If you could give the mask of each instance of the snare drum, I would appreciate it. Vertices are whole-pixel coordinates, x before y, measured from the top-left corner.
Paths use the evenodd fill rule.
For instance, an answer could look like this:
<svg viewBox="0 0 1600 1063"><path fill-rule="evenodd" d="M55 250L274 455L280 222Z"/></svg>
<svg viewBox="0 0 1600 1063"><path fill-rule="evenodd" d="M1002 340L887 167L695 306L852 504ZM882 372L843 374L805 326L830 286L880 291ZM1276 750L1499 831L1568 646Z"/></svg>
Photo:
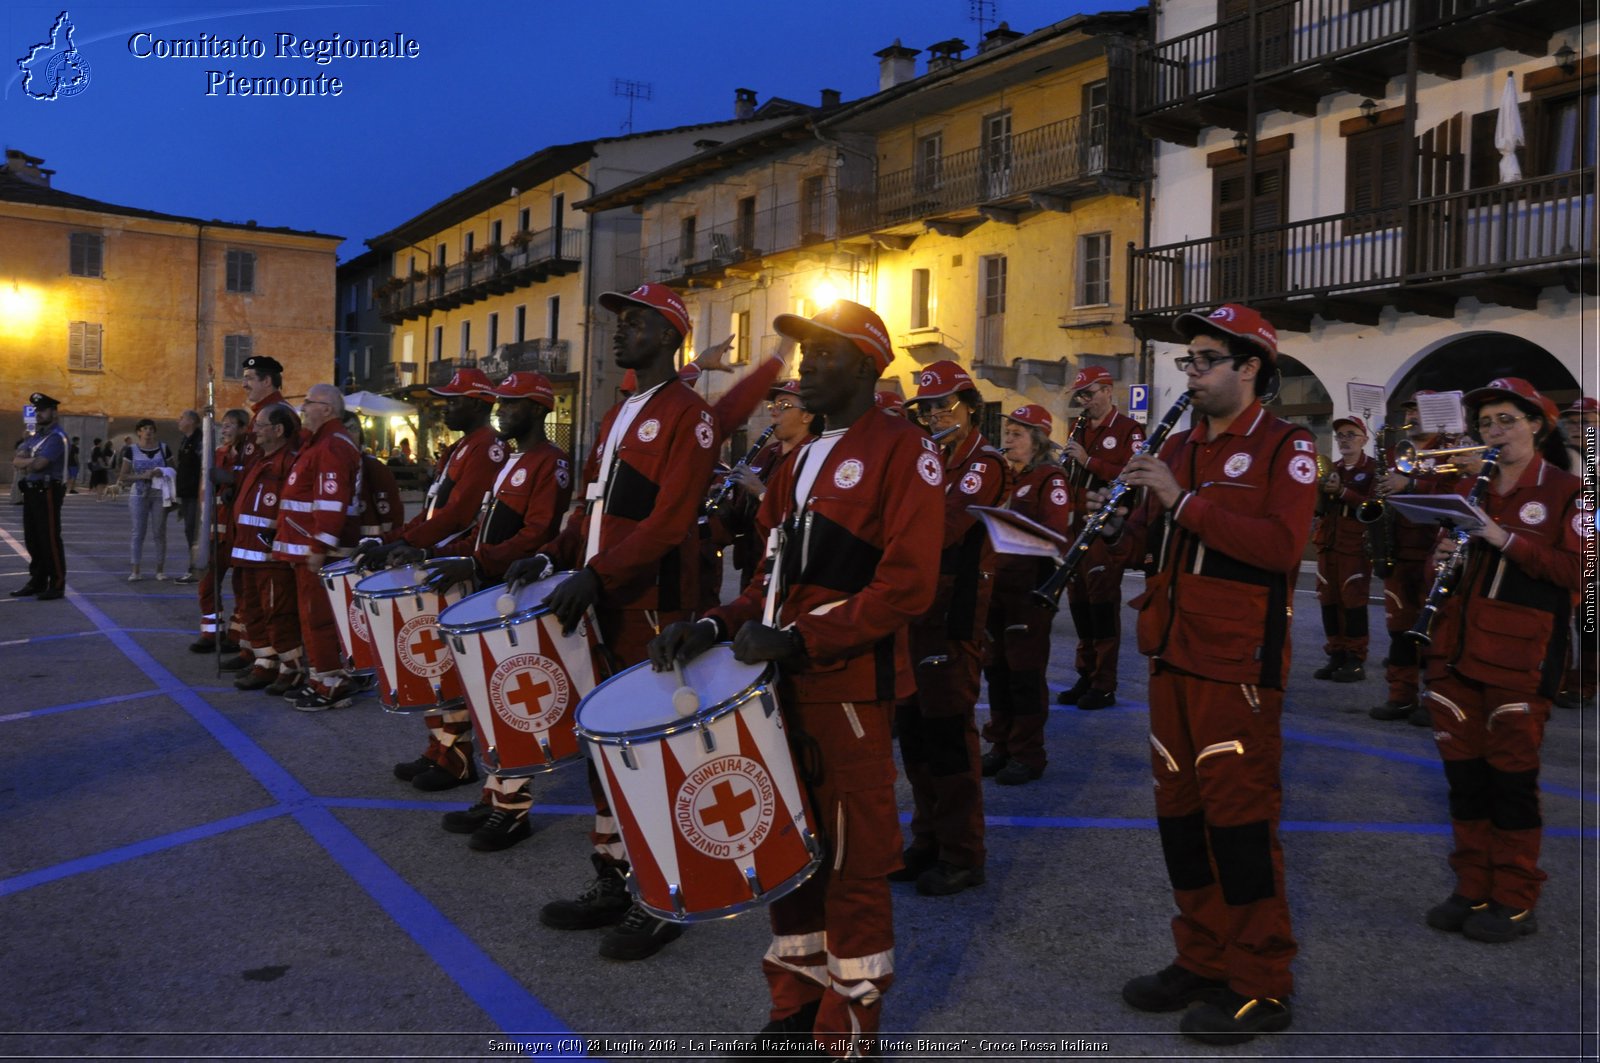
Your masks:
<svg viewBox="0 0 1600 1063"><path fill-rule="evenodd" d="M586 617L570 637L562 634L561 624L541 602L573 573L563 572L517 589L513 610L502 616L498 600L509 592L507 585L501 584L466 597L440 614L439 627L456 662L462 686L480 736L481 762L491 771L505 777L525 777L578 761L580 752L573 728L576 704L603 678L597 658L598 637L593 624Z"/></svg>
<svg viewBox="0 0 1600 1063"><path fill-rule="evenodd" d="M693 716L679 717L671 704L678 682L673 672L654 673L647 662L629 669L599 685L578 707L576 731L598 770L632 865L629 884L640 904L662 918L684 923L731 916L795 890L820 866L821 850L807 800L797 776L775 695L773 667L735 662L730 644L719 645L686 664L685 679L698 693L703 709Z"/></svg>
<svg viewBox="0 0 1600 1063"><path fill-rule="evenodd" d="M354 588L364 577L355 561L348 559L326 565L319 571L320 578L330 601L347 667L355 674L370 675L376 668L376 657L365 612L354 596Z"/></svg>
<svg viewBox="0 0 1600 1063"><path fill-rule="evenodd" d="M463 706L463 692L454 660L438 630L438 614L474 589L468 582L442 587L435 567L425 563L419 566L402 566L381 571L359 581L353 594L367 615L381 683L388 696L381 699L385 710L404 714L446 711Z"/></svg>

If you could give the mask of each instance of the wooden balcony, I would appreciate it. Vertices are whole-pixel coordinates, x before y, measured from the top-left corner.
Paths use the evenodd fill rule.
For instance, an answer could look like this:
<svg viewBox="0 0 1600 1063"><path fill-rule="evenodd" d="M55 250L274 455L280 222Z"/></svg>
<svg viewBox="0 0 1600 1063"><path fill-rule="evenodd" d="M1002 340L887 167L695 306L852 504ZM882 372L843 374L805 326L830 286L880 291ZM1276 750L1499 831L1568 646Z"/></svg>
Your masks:
<svg viewBox="0 0 1600 1063"><path fill-rule="evenodd" d="M554 380L574 375L569 372L570 343L565 340L552 340L540 338L516 343L500 345L492 354L480 360L478 365L491 379L496 381L513 372L526 371L538 372Z"/></svg>
<svg viewBox="0 0 1600 1063"><path fill-rule="evenodd" d="M427 387L437 387L448 384L457 369L475 367L478 363L475 357L464 357L451 359L442 359L427 363Z"/></svg>
<svg viewBox="0 0 1600 1063"><path fill-rule="evenodd" d="M1542 58L1552 34L1583 20L1577 4L1565 0L1280 0L1258 5L1253 21L1242 15L1139 49L1135 72L1136 119L1154 137L1194 147L1200 130L1209 125L1247 132L1248 91L1255 91L1258 111L1281 110L1314 117L1320 97L1340 91L1381 99L1389 79L1405 72L1408 43L1416 35L1420 71L1451 79L1460 77L1465 57L1502 47Z"/></svg>
<svg viewBox="0 0 1600 1063"><path fill-rule="evenodd" d="M1143 249L1129 248L1130 321L1143 338L1178 341L1170 323L1177 314L1226 302L1246 303L1262 312L1279 330L1308 331L1313 317L1375 326L1383 308L1453 318L1458 299L1470 295L1482 302L1536 310L1540 291L1553 285L1596 295L1595 171L1581 170L1418 200L1380 210L1331 216L1258 229L1248 240L1242 236L1211 237Z"/></svg>
<svg viewBox="0 0 1600 1063"><path fill-rule="evenodd" d="M450 309L577 271L580 267L585 229L566 228L519 234L503 247L485 249L486 253L448 267L442 272L408 280L380 297L380 315L391 324L422 317L435 310Z"/></svg>

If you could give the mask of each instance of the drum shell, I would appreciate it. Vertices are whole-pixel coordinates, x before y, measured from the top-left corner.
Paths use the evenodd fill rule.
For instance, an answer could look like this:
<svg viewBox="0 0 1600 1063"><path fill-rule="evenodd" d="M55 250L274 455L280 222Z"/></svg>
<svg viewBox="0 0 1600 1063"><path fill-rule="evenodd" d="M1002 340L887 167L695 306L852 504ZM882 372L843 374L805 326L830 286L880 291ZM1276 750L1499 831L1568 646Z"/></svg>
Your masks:
<svg viewBox="0 0 1600 1063"><path fill-rule="evenodd" d="M354 595L355 586L364 576L355 562L347 559L323 566L319 575L328 597L339 635L340 645L347 666L354 674L371 676L376 668L376 656L365 611Z"/></svg>
<svg viewBox="0 0 1600 1063"><path fill-rule="evenodd" d="M438 630L438 615L474 589L470 581L442 587L427 584L434 571L425 564L417 581L397 586L391 570L370 576L356 585L354 594L368 616L379 674L381 702L385 710L402 714L422 714L460 709L465 701L455 662Z"/></svg>

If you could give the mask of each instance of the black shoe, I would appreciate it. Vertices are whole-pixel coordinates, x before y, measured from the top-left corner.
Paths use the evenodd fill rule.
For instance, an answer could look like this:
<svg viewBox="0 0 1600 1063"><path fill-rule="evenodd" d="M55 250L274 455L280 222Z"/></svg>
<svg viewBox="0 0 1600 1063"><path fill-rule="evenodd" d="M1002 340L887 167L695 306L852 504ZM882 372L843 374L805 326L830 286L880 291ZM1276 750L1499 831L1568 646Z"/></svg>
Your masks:
<svg viewBox="0 0 1600 1063"><path fill-rule="evenodd" d="M1179 1024L1180 1031L1194 1040L1209 1044L1228 1045L1249 1042L1258 1033L1283 1031L1291 1025L1292 1015L1287 1002L1271 998L1249 998L1225 988L1217 996L1186 1013Z"/></svg>
<svg viewBox="0 0 1600 1063"><path fill-rule="evenodd" d="M983 777L993 777L1003 769L1010 759L1008 754L993 749L983 754L981 761L981 773Z"/></svg>
<svg viewBox="0 0 1600 1063"><path fill-rule="evenodd" d="M1057 694L1056 703L1060 705L1073 705L1078 703L1078 699L1089 689L1090 681L1087 677L1081 675L1073 686Z"/></svg>
<svg viewBox="0 0 1600 1063"><path fill-rule="evenodd" d="M1533 909L1518 909L1491 901L1487 909L1475 910L1467 917L1462 926L1462 935L1473 940L1490 943L1504 943L1535 933L1539 927Z"/></svg>
<svg viewBox="0 0 1600 1063"><path fill-rule="evenodd" d="M1474 912L1487 910L1490 906L1488 901L1476 901L1453 892L1447 900L1433 907L1426 913L1425 920L1428 926L1450 932L1461 932L1467 920Z"/></svg>
<svg viewBox="0 0 1600 1063"><path fill-rule="evenodd" d="M257 666L252 668L235 679L234 686L241 690L261 690L269 687L275 680L278 673L275 668Z"/></svg>
<svg viewBox="0 0 1600 1063"><path fill-rule="evenodd" d="M1579 702L1579 698L1576 692L1564 688L1557 693L1553 699L1553 704L1557 707L1565 709L1573 709L1577 707Z"/></svg>
<svg viewBox="0 0 1600 1063"><path fill-rule="evenodd" d="M224 639L221 646L221 651L224 655L237 654L241 652L241 648L239 643L232 640Z"/></svg>
<svg viewBox="0 0 1600 1063"><path fill-rule="evenodd" d="M64 595L65 587L61 584L55 584L42 591L36 596L36 600L40 601L61 599Z"/></svg>
<svg viewBox="0 0 1600 1063"><path fill-rule="evenodd" d="M917 893L927 896L942 896L955 894L965 889L982 885L985 880L984 867L965 868L940 860L932 867L924 871L917 879Z"/></svg>
<svg viewBox="0 0 1600 1063"><path fill-rule="evenodd" d="M888 874L887 879L892 882L915 882L923 872L934 866L937 861L937 849L912 846L903 851L903 867Z"/></svg>
<svg viewBox="0 0 1600 1063"><path fill-rule="evenodd" d="M217 650L217 645L215 640L210 636L202 636L194 642L188 645L188 651L198 654L214 654Z"/></svg>
<svg viewBox="0 0 1600 1063"><path fill-rule="evenodd" d="M1332 680L1334 675L1345 663L1345 655L1341 653L1333 653L1329 658L1326 664L1313 672L1313 678L1320 680Z"/></svg>
<svg viewBox="0 0 1600 1063"><path fill-rule="evenodd" d="M793 1014L768 1022L758 1034L751 1038L753 1045L736 1054L745 1057L795 1059L829 1059L814 1040L813 1031L820 1006L820 1000L805 1004Z"/></svg>
<svg viewBox="0 0 1600 1063"><path fill-rule="evenodd" d="M255 660L254 655L241 654L232 658L224 658L219 667L223 672L236 671L244 671L254 666Z"/></svg>
<svg viewBox="0 0 1600 1063"><path fill-rule="evenodd" d="M1362 661L1348 660L1335 671L1331 677L1332 681L1340 683L1351 683L1363 681L1366 677Z"/></svg>
<svg viewBox="0 0 1600 1063"><path fill-rule="evenodd" d="M347 683L340 681L331 688L324 689L319 683L307 683L300 689L304 690L293 703L294 709L304 712L318 712L347 707L353 703L353 693ZM419 785L417 779L413 779L413 785Z"/></svg>
<svg viewBox="0 0 1600 1063"><path fill-rule="evenodd" d="M621 921L602 938L598 951L602 957L623 961L633 961L648 958L682 935L683 925L658 918L635 902L627 911Z"/></svg>
<svg viewBox="0 0 1600 1063"><path fill-rule="evenodd" d="M459 777L436 764L430 763L428 768L414 776L410 781L416 789L431 792L437 792L463 785L477 782L479 777L474 763L469 757L467 761L467 776Z"/></svg>
<svg viewBox="0 0 1600 1063"><path fill-rule="evenodd" d="M994 777L996 783L1000 785L1012 786L1025 784L1041 777L1043 773L1043 767L1033 768L1027 766L1016 760L1010 760Z"/></svg>
<svg viewBox="0 0 1600 1063"><path fill-rule="evenodd" d="M814 1028L817 1015L820 1009L820 1000L805 1004L797 1011L780 1019L773 1020L764 1026L760 1032L764 1035L777 1034L810 1033Z"/></svg>
<svg viewBox="0 0 1600 1063"><path fill-rule="evenodd" d="M1158 972L1129 980L1121 991L1125 1002L1139 1010L1149 1012L1169 1012L1179 1010L1194 1002L1207 999L1226 990L1226 984L1223 980L1206 978L1174 963Z"/></svg>
<svg viewBox="0 0 1600 1063"><path fill-rule="evenodd" d="M1391 700L1387 700L1382 706L1376 706L1369 710L1369 717L1375 720L1384 721L1395 721L1409 718L1410 714L1418 707L1415 702L1402 703Z"/></svg>
<svg viewBox="0 0 1600 1063"><path fill-rule="evenodd" d="M280 670L272 683L265 688L265 693L271 696L281 697L292 702L297 702L300 696L305 693L308 678L306 673L298 670L286 672Z"/></svg>
<svg viewBox="0 0 1600 1063"><path fill-rule="evenodd" d="M39 593L41 589L35 584L30 581L21 587L8 593L10 597L30 597Z"/></svg>
<svg viewBox="0 0 1600 1063"><path fill-rule="evenodd" d="M1430 711L1420 703L1412 710L1407 718L1410 725L1421 727L1431 727L1433 722Z"/></svg>
<svg viewBox="0 0 1600 1063"><path fill-rule="evenodd" d="M597 875L574 900L558 900L547 903L540 911L539 919L542 924L555 929L572 930L591 929L614 925L621 921L631 908L632 901L627 889L624 869L618 866L605 863L596 853L590 858L596 869Z"/></svg>
<svg viewBox="0 0 1600 1063"><path fill-rule="evenodd" d="M480 801L466 809L449 812L442 817L442 826L445 831L457 834L471 834L486 823L494 811L493 806L486 802ZM411 769L412 764L396 765L397 775L401 768ZM427 758L418 758L425 762Z"/></svg>
<svg viewBox="0 0 1600 1063"><path fill-rule="evenodd" d="M486 822L472 833L467 846L475 851L498 851L508 848L531 835L531 825L526 814L498 808L488 818Z"/></svg>
<svg viewBox="0 0 1600 1063"><path fill-rule="evenodd" d="M1090 688L1077 699L1077 709L1085 711L1091 711L1103 709L1114 705L1115 701L1114 693Z"/></svg>
<svg viewBox="0 0 1600 1063"><path fill-rule="evenodd" d="M434 762L426 756L420 756L412 761L394 764L393 772L396 778L402 781L410 782L418 775L434 766ZM472 829L476 829L475 825Z"/></svg>

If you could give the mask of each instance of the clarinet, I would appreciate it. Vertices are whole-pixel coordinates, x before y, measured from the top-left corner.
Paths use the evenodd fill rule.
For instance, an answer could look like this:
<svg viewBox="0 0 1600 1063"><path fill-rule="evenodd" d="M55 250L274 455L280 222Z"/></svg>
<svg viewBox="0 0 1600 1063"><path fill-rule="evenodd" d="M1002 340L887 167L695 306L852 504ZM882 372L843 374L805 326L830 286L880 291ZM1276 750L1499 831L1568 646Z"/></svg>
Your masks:
<svg viewBox="0 0 1600 1063"><path fill-rule="evenodd" d="M1087 516L1082 529L1047 580L1031 593L1036 603L1054 612L1059 609L1059 600L1078 563L1100 533L1118 503L1130 489L1121 475L1107 485L1107 494L1100 508ZM1156 453L1192 401L1192 395L1186 391L1182 393L1133 456Z"/></svg>
<svg viewBox="0 0 1600 1063"><path fill-rule="evenodd" d="M736 486L735 474L738 469L747 467L768 441L775 430L776 425L772 424L762 431L746 454L730 471L714 495L707 500L704 510L708 514L714 511L723 504Z"/></svg>
<svg viewBox="0 0 1600 1063"><path fill-rule="evenodd" d="M1454 583L1465 558L1470 539L1469 533L1461 529L1452 529L1448 532L1454 541L1454 546L1450 553L1436 565L1434 582L1413 626L1402 635L1425 647L1432 642L1431 629L1436 614L1446 599L1454 590ZM1490 447L1483 453L1481 470L1467 497L1469 503L1478 507L1487 493L1497 467L1499 447Z"/></svg>
<svg viewBox="0 0 1600 1063"><path fill-rule="evenodd" d="M1061 461L1066 469L1066 477L1069 488L1075 491L1081 487L1086 487L1087 483L1080 484L1079 482L1087 472L1086 468L1071 460L1067 455L1065 447L1062 447ZM1068 433L1069 442L1075 440L1082 445L1087 414L1080 414L1075 419Z"/></svg>

